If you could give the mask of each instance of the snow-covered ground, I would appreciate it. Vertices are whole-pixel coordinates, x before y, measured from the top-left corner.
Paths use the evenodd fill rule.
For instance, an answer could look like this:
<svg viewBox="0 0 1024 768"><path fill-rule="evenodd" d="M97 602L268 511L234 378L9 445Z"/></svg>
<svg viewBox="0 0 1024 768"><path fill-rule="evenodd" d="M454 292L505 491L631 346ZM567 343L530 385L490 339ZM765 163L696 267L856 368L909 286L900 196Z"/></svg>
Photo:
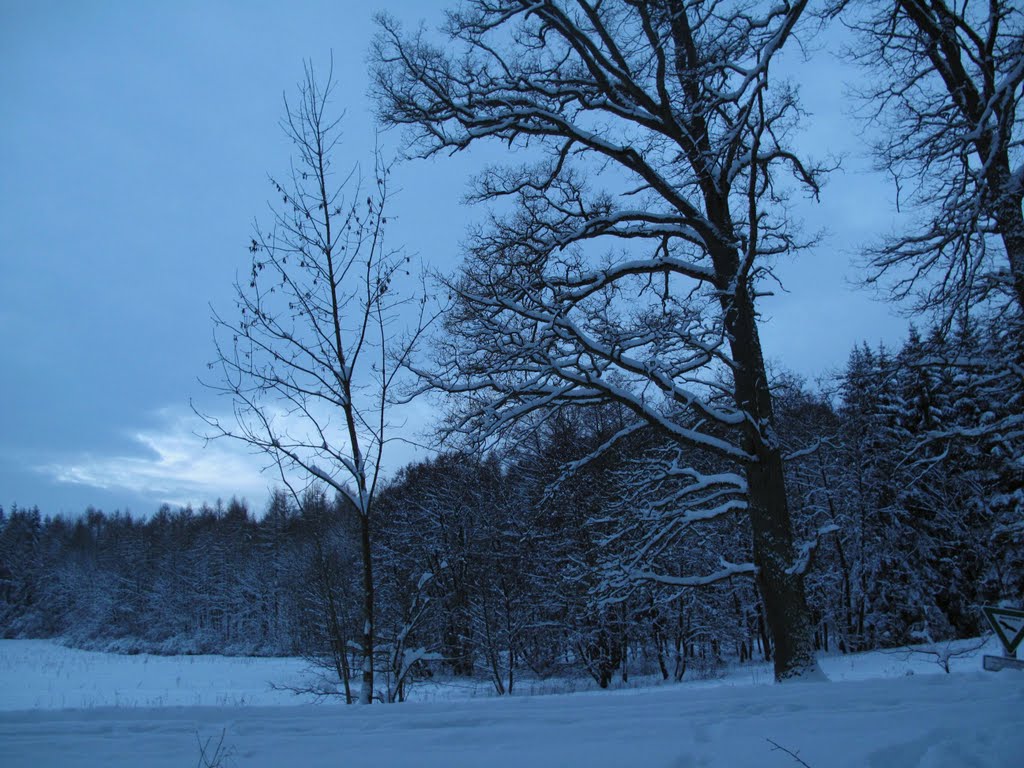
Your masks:
<svg viewBox="0 0 1024 768"><path fill-rule="evenodd" d="M1024 764L1024 673L982 673L981 654L955 660L949 676L924 656L882 653L822 659L831 683L770 685L767 667L745 667L720 680L597 692L498 699L485 697L486 688L433 685L418 688L419 702L366 708L311 704L269 685L298 683L304 674L302 662L290 659L124 656L70 650L46 641L0 641L0 766L194 766L203 742L211 755L223 736L224 766L419 766L423 768L553 766L756 766L767 768L801 765L786 749L814 768L906 766L991 768Z"/></svg>

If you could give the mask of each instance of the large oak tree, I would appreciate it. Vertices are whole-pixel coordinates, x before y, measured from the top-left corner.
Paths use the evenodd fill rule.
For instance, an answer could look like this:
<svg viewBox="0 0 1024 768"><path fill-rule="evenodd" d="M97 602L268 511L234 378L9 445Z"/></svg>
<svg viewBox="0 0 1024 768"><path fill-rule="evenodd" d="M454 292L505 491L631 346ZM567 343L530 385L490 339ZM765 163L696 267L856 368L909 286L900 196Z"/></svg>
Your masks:
<svg viewBox="0 0 1024 768"><path fill-rule="evenodd" d="M773 61L793 36L807 2L708 2L689 0L639 0L615 3L562 0L471 0L447 15L445 43L436 45L424 31L408 34L386 16L374 48L375 87L384 123L407 128L412 153L428 156L459 151L490 139L523 151L523 162L488 168L477 178L471 198L492 203L490 220L469 234L466 266L448 285L454 300L438 368L421 372L431 386L461 395L456 425L492 435L532 413L569 406L616 402L633 416L597 453L649 425L689 449L709 453L724 466L708 494L694 488L692 520L745 512L753 533L752 563L722 562L718 570L677 583L698 585L756 570L775 647L775 670L778 680L816 673L811 623L795 546L769 382L759 339L757 302L773 258L802 246L786 217L785 195L799 189L817 195L820 172L785 143L799 112L793 88L769 78ZM639 581L669 578L639 567L631 575Z"/></svg>

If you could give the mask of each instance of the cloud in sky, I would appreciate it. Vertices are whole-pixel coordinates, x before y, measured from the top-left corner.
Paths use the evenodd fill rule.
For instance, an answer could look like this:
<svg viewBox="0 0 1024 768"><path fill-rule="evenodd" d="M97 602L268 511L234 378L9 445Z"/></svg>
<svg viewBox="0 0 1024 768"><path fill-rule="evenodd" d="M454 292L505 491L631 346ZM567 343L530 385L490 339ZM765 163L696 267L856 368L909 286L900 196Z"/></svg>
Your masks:
<svg viewBox="0 0 1024 768"><path fill-rule="evenodd" d="M136 453L111 455L82 453L39 466L38 470L61 483L80 485L111 491L125 491L177 505L200 502L231 495L244 496L252 502L265 498L274 479L269 473L262 475L261 470L267 463L266 457L249 453L244 445L229 440L206 441L200 436L205 424L193 414L162 408L157 414L157 425L151 428L134 430L128 434L138 449Z"/></svg>
<svg viewBox="0 0 1024 768"><path fill-rule="evenodd" d="M271 487L281 483L275 467L263 472L272 462L265 454L252 452L243 442L226 438L209 441L200 436L210 431L208 425L192 412L179 408L164 408L155 412L155 427L127 430L126 435L136 450L113 453L82 452L37 465L36 470L58 483L85 487L152 500L156 504L195 505L234 495L246 498L255 512L262 509ZM425 431L434 415L434 407L423 400L388 412L395 419L391 434L410 438ZM429 450L408 442L388 442L384 464L385 475L391 474L408 462L423 458ZM233 423L234 416L229 413L217 415L226 424ZM281 412L277 418L287 418Z"/></svg>

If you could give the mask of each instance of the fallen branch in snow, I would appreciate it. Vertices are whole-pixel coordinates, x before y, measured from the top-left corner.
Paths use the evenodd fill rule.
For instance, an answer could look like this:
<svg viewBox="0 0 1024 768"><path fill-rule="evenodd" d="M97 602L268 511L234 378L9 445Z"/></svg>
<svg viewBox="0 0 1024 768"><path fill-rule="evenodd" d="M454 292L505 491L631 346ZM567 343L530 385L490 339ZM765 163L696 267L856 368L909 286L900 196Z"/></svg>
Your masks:
<svg viewBox="0 0 1024 768"><path fill-rule="evenodd" d="M312 670L316 670L316 676L300 683L294 684L286 684L269 681L269 689L275 691L283 691L299 696L309 696L313 698L314 703L320 703L327 699L335 697L344 697L345 693L336 677L331 677L335 666L327 659L318 660L311 657L306 659Z"/></svg>
<svg viewBox="0 0 1024 768"><path fill-rule="evenodd" d="M955 640L932 642L927 645L915 647L909 646L898 649L882 652L892 654L906 654L902 657L907 660L914 655L920 655L930 657L948 675L951 671L951 660L965 657L972 657L980 651L989 640L990 635L980 637L973 643L969 645L961 645Z"/></svg>
<svg viewBox="0 0 1024 768"><path fill-rule="evenodd" d="M216 744L212 745L213 735L202 741L197 730L196 737L200 753L197 768L223 768L227 759L231 757L234 752L233 747L226 747L224 743L227 729L223 729ZM214 748L211 753L211 744Z"/></svg>
<svg viewBox="0 0 1024 768"><path fill-rule="evenodd" d="M798 763L806 768L812 768L809 764L799 757L799 753L791 750L778 744L778 743L769 738L765 739L774 746L772 751L781 751L789 755Z"/></svg>

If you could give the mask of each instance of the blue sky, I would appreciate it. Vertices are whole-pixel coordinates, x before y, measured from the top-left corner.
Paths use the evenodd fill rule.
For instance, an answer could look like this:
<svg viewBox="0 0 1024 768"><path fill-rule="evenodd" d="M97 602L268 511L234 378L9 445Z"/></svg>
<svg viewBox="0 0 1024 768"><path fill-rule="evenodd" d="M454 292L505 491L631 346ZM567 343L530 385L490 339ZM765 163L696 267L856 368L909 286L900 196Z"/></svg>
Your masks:
<svg viewBox="0 0 1024 768"><path fill-rule="evenodd" d="M204 446L188 404L191 398L207 409L223 408L197 383L212 355L210 307L230 307L234 276L247 268L252 221L267 210L267 173L286 168L290 149L278 126L283 94L293 92L306 58L322 69L333 54L339 85L335 102L345 109L345 151L353 163L369 156L375 133L367 93L366 55L375 11L386 10L410 23L437 23L447 2L156 2L0 2L0 87L5 98L0 125L0 504L39 505L45 513L78 513L88 505L147 514L163 501L198 503L237 493L262 506L269 479L258 474L262 461L222 442ZM845 152L844 172L833 175L820 204L803 206L797 212L811 230L826 226L831 233L818 249L778 268L788 292L768 301L764 337L768 357L811 378L841 365L859 339L897 341L905 325L890 308L850 285L855 247L890 226L890 191L882 180L866 172L857 127L846 113L842 79L854 76L823 46L809 65L792 55L784 67L799 74L809 117L803 141L814 153ZM473 213L459 205L466 182L481 154L398 167L393 238L434 268L449 269L458 263L458 242ZM381 139L386 152L394 152L399 136Z"/></svg>

